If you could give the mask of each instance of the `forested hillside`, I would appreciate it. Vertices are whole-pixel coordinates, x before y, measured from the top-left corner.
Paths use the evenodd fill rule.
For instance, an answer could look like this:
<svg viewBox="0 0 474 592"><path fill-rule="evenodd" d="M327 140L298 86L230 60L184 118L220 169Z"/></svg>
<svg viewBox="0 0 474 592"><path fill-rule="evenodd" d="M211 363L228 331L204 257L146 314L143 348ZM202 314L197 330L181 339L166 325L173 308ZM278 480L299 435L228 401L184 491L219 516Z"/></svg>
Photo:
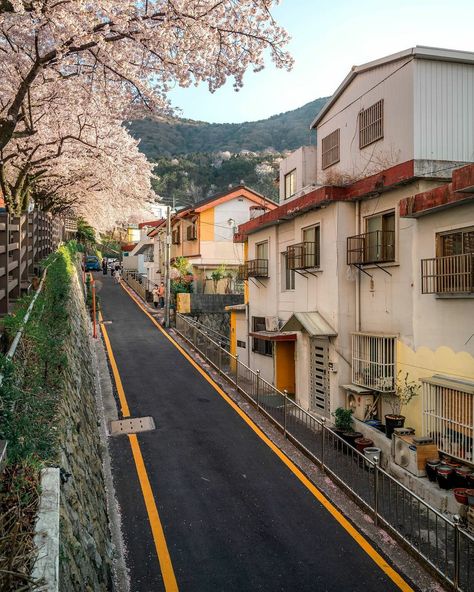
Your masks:
<svg viewBox="0 0 474 592"><path fill-rule="evenodd" d="M195 153L208 153L220 151L228 151L235 153L245 150L257 152L270 148L280 151L297 148L314 142L314 132L310 135L309 127L311 122L326 102L328 98L319 98L295 110L273 116L264 120L234 124L214 124L182 119L174 119L157 121L141 120L132 122L129 127L133 136L141 140L140 148L152 161L161 156L171 156Z"/></svg>

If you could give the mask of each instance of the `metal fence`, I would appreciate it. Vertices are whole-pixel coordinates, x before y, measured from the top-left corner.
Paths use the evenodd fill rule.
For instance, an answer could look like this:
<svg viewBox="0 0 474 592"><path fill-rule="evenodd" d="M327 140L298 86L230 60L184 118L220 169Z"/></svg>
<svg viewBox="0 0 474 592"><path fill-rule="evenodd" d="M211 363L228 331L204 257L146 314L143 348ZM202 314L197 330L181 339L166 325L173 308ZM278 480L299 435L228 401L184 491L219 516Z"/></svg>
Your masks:
<svg viewBox="0 0 474 592"><path fill-rule="evenodd" d="M457 521L451 521L395 479L379 466L378 462L368 459L325 425L325 419L313 416L292 400L285 392L281 392L261 377L259 371L252 370L182 315L176 314L176 331L264 414L281 429L284 435L301 449L329 475L352 494L362 506L372 514L376 524L383 525L407 545L457 591L470 592L474 589L474 537Z"/></svg>

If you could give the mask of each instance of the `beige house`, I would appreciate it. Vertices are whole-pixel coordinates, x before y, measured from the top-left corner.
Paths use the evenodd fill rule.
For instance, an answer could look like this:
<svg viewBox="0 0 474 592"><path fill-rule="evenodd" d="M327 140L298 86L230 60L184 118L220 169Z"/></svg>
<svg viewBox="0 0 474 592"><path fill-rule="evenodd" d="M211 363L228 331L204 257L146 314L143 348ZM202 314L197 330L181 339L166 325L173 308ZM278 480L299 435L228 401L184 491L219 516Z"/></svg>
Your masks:
<svg viewBox="0 0 474 592"><path fill-rule="evenodd" d="M238 290L237 272L244 259L243 246L233 242L234 234L239 225L265 212L277 208L276 204L245 186L237 186L228 191L197 203L190 207L179 211L171 218L171 263L181 257L185 258L189 263L193 278L195 291L203 293L223 293ZM148 233L148 239L152 242L153 256L148 272L150 280L156 282L164 278L165 268L166 224L164 220ZM223 276L221 280L214 281L211 274L219 269Z"/></svg>
<svg viewBox="0 0 474 592"><path fill-rule="evenodd" d="M284 196L279 208L239 227L238 239L247 245L246 277L248 300L246 309L232 312L233 351L271 382L294 395L303 407L327 417L350 399L358 418L367 418L372 408L381 417L390 410L385 396L393 392L400 370L418 383L421 390L404 411L408 423L420 434L433 436L441 450L474 464L474 165L462 166L474 160L474 136L470 133L474 108L474 54L425 48L415 48L353 69L314 122L318 138L312 183L298 167L307 166L299 155L282 164L282 183L296 169L296 179L305 177L305 185ZM453 82L433 101L433 90L444 81Z"/></svg>

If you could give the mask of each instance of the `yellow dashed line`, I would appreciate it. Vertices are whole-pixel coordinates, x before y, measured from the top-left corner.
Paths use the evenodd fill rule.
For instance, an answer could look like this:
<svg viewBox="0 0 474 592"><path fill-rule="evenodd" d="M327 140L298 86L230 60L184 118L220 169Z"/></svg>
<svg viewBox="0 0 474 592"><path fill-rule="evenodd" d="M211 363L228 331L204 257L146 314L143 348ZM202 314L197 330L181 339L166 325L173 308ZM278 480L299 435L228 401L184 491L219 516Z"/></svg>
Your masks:
<svg viewBox="0 0 474 592"><path fill-rule="evenodd" d="M395 571L367 540L342 514L328 499L302 472L264 433L250 418L222 389L159 324L156 320L144 307L141 303L122 283L122 288L162 333L233 409L261 439L280 459L300 481L346 531L393 582L402 592L413 592L413 588L407 583L399 573Z"/></svg>

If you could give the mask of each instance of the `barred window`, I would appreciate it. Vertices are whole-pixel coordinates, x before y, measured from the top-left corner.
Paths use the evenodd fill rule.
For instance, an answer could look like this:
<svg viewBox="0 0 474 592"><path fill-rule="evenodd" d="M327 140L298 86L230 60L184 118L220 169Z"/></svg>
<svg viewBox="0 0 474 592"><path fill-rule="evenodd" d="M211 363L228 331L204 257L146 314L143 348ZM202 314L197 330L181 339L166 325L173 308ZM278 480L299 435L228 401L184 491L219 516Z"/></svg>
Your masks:
<svg viewBox="0 0 474 592"><path fill-rule="evenodd" d="M359 148L361 149L382 138L384 134L383 127L384 100L382 99L370 107L361 111L359 114Z"/></svg>
<svg viewBox="0 0 474 592"><path fill-rule="evenodd" d="M327 168L340 161L340 129L337 129L322 139L322 169Z"/></svg>

